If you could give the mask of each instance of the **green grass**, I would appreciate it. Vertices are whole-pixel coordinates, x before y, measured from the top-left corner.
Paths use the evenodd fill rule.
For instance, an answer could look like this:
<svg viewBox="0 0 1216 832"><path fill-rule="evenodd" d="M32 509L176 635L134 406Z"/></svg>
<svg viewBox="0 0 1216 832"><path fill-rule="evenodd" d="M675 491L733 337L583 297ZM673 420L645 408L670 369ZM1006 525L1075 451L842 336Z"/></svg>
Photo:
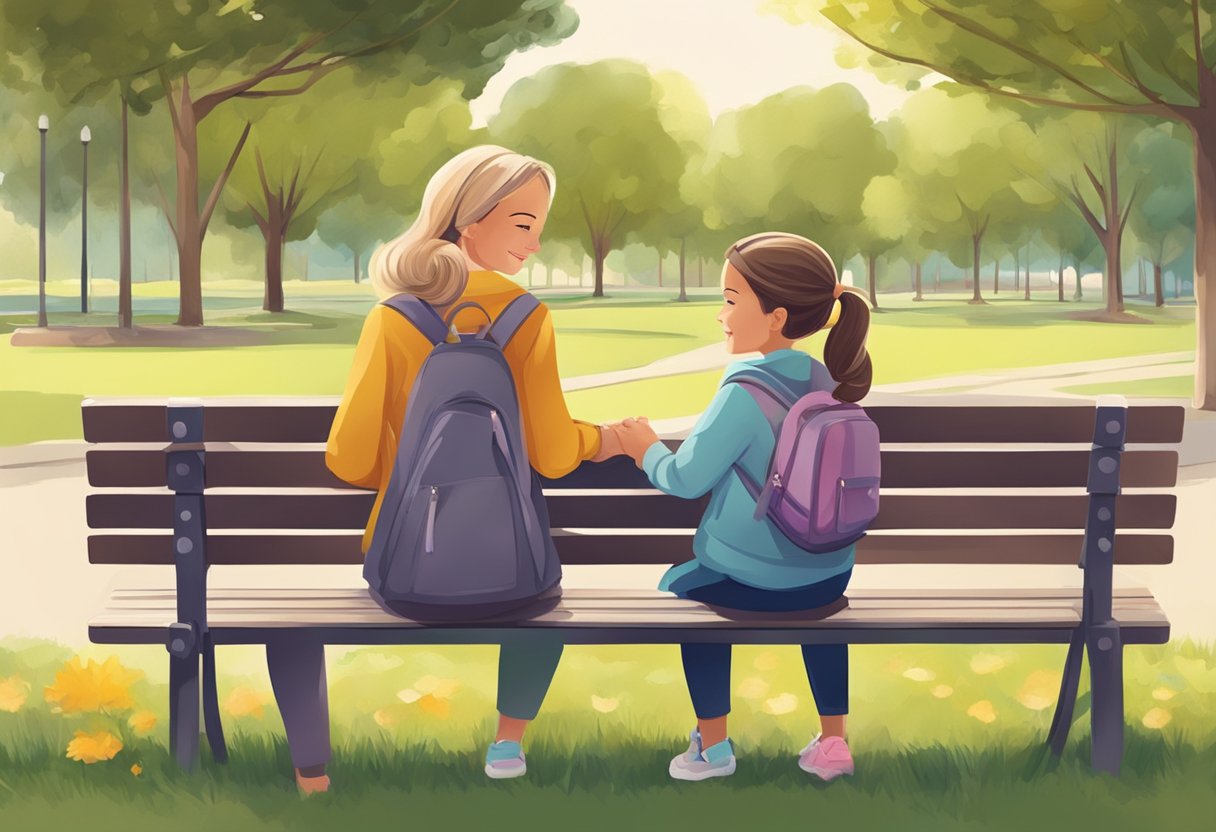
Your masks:
<svg viewBox="0 0 1216 832"><path fill-rule="evenodd" d="M1084 385L1060 388L1064 392L1088 396L1096 396L1108 394L1118 394L1134 397L1169 398L1189 398L1193 393L1194 375L1180 375L1180 376L1146 379L1124 382Z"/></svg>
<svg viewBox="0 0 1216 832"><path fill-rule="evenodd" d="M275 316L257 310L260 291L241 281L207 282L211 299L225 307L207 311L208 323L265 330L273 343L262 346L178 349L134 348L16 348L7 336L16 326L34 323L28 316L0 316L0 406L15 417L0 421L0 444L79 437L78 402L86 395L339 395L343 390L363 316L373 301L369 287L340 283L296 283L288 285L289 312ZM919 304L902 295L884 295L869 338L877 385L984 370L1194 349L1194 311L1186 307L1134 308L1153 323L1136 327L1071 321L1065 316L1095 305L1000 299L984 307L970 307L958 296L944 296ZM573 293L549 298L558 332L559 373L570 377L640 366L653 360L717 342L722 336L715 318L719 303L705 300L682 304L637 294L593 300ZM722 373L714 371L571 393L568 399L573 415L590 420L616 419L623 414L644 414L657 418L695 414L705 407ZM176 283L135 284L136 298L174 298ZM112 324L112 314L56 315L56 323ZM823 335L803 342L808 351L821 355ZM169 323L173 317L138 315L137 321ZM0 285L0 293L15 291L10 281Z"/></svg>
<svg viewBox="0 0 1216 832"><path fill-rule="evenodd" d="M1189 828L1216 810L1211 784L1216 773L1216 650L1188 642L1126 649L1128 741L1124 770L1119 780L1089 772L1084 682L1073 739L1059 762L1042 750L1064 652L1062 647L873 647L852 649L850 738L859 768L856 777L827 786L811 781L793 765L797 750L817 728L796 648L737 648L732 734L739 748L739 772L728 780L702 784L672 784L665 765L684 745L692 717L675 647L569 648L542 713L528 737L529 774L522 782L488 783L479 767L492 728L495 650L480 647L362 649L329 656L335 793L303 803L294 795L287 752L265 677L264 654L253 648L220 649L221 692L233 760L222 768L205 757L202 772L192 777L177 772L164 745L164 652L155 648L89 648L88 656L116 655L146 675L131 686L134 707L110 714L53 714L39 695L72 652L51 644L9 641L0 645L0 681L17 677L30 685L31 697L15 714L0 710L0 820L8 830L79 827L93 829L321 829L393 823L415 828L595 829L787 828L800 817L862 829ZM113 760L87 765L65 759L63 750L76 729L115 731L125 746ZM138 737L125 723L129 711L150 707L163 721L152 734ZM239 688L266 704L264 713L233 716L227 703ZM397 692L448 687L430 706L402 701ZM967 713L987 701L995 719L983 723Z"/></svg>

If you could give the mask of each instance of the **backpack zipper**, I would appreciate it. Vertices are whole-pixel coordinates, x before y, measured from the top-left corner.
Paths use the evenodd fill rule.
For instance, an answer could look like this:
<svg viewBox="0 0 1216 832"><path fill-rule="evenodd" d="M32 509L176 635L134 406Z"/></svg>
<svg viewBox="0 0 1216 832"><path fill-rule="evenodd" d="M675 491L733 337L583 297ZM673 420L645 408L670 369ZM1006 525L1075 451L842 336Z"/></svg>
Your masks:
<svg viewBox="0 0 1216 832"><path fill-rule="evenodd" d="M434 554L434 534L437 509L438 495L438 486L431 486L425 534L425 550L426 554Z"/></svg>

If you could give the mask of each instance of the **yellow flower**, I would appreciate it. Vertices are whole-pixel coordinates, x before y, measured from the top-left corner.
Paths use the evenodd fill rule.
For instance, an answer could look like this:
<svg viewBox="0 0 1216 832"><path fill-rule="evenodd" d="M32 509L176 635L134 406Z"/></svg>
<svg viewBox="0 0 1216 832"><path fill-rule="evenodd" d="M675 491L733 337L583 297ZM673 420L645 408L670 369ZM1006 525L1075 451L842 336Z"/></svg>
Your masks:
<svg viewBox="0 0 1216 832"><path fill-rule="evenodd" d="M754 661L754 666L757 670L766 671L776 670L779 666L779 658L777 654L770 652L764 652L757 657Z"/></svg>
<svg viewBox="0 0 1216 832"><path fill-rule="evenodd" d="M982 700L975 703L968 709L967 714L972 717L983 723L988 724L992 723L997 717L997 713L991 702L987 700Z"/></svg>
<svg viewBox="0 0 1216 832"><path fill-rule="evenodd" d="M737 688L737 695L745 699L758 699L766 695L769 689L768 683L762 679L754 677L744 679Z"/></svg>
<svg viewBox="0 0 1216 832"><path fill-rule="evenodd" d="M936 678L935 673L927 669L919 667L913 667L903 672L902 676L916 682L925 682L930 681Z"/></svg>
<svg viewBox="0 0 1216 832"><path fill-rule="evenodd" d="M423 694L429 694L438 699L450 699L460 687L458 680L448 679L442 679L429 675L418 680L412 688Z"/></svg>
<svg viewBox="0 0 1216 832"><path fill-rule="evenodd" d="M933 696L940 699L949 697L953 694L954 690L951 686L941 684L934 687L931 692Z"/></svg>
<svg viewBox="0 0 1216 832"><path fill-rule="evenodd" d="M134 705L129 690L130 685L142 677L140 672L127 669L114 657L107 658L102 664L92 660L82 665L79 657L73 657L57 675L54 683L45 689L45 700L55 706L54 711L70 714L108 710L126 710Z"/></svg>
<svg viewBox="0 0 1216 832"><path fill-rule="evenodd" d="M158 723L158 719L154 713L148 710L135 712L128 720L129 726L138 733L145 734L151 732L155 728Z"/></svg>
<svg viewBox="0 0 1216 832"><path fill-rule="evenodd" d="M138 777L142 774L143 770L141 766L137 763L132 765L130 770L133 776Z"/></svg>
<svg viewBox="0 0 1216 832"><path fill-rule="evenodd" d="M609 713L617 709L620 700L616 698L606 698L593 695L591 697L592 707L597 711L603 713Z"/></svg>
<svg viewBox="0 0 1216 832"><path fill-rule="evenodd" d="M776 697L767 700L763 706L763 710L768 713L775 715L780 715L789 713L795 710L798 704L798 698L791 693L784 693Z"/></svg>
<svg viewBox="0 0 1216 832"><path fill-rule="evenodd" d="M978 675L984 675L993 673L1001 670L1009 664L1008 659L1003 656L987 653L983 653L975 655L970 663L970 667L973 672Z"/></svg>
<svg viewBox="0 0 1216 832"><path fill-rule="evenodd" d="M425 694L417 702L418 706L425 712L438 718L447 718L450 713L450 706L447 700L438 698L432 694Z"/></svg>
<svg viewBox="0 0 1216 832"><path fill-rule="evenodd" d="M1160 687L1153 690L1152 695L1153 698L1158 701L1168 701L1176 695L1175 691L1167 687Z"/></svg>
<svg viewBox="0 0 1216 832"><path fill-rule="evenodd" d="M272 699L268 694L243 687L238 687L231 692L224 702L224 708L231 716L238 717L251 716L260 720L264 714L265 705Z"/></svg>
<svg viewBox="0 0 1216 832"><path fill-rule="evenodd" d="M387 729L397 724L397 716L395 712L387 708L381 708L374 713L373 718L379 726Z"/></svg>
<svg viewBox="0 0 1216 832"><path fill-rule="evenodd" d="M31 686L19 676L15 676L0 679L0 711L15 713L21 709L25 703Z"/></svg>
<svg viewBox="0 0 1216 832"><path fill-rule="evenodd" d="M411 688L407 688L398 692L397 697L403 702L407 704L412 704L420 699L423 695L418 691Z"/></svg>
<svg viewBox="0 0 1216 832"><path fill-rule="evenodd" d="M121 741L108 732L99 732L90 734L82 731L77 731L67 748L66 757L87 764L92 764L100 761L112 759L123 747Z"/></svg>
<svg viewBox="0 0 1216 832"><path fill-rule="evenodd" d="M1028 676L1017 696L1018 701L1025 707L1031 710L1038 711L1046 709L1055 703L1060 684L1059 676L1043 670L1036 670Z"/></svg>
<svg viewBox="0 0 1216 832"><path fill-rule="evenodd" d="M1146 713L1142 720L1142 724L1146 727L1152 729L1159 730L1163 728L1171 721L1172 717L1168 711L1160 708L1153 708Z"/></svg>

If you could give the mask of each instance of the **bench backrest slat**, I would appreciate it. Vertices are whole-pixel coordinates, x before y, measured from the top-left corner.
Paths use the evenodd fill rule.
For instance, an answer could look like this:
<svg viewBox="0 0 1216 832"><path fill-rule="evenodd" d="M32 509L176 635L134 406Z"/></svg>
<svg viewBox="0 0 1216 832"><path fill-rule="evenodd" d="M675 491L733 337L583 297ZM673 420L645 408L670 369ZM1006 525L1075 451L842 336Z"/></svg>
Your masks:
<svg viewBox="0 0 1216 832"><path fill-rule="evenodd" d="M1083 529L1087 517L1088 497L1083 494L1043 495L937 495L895 494L881 497L880 513L870 528L877 530L920 529ZM353 491L321 495L247 494L208 494L204 500L207 526L211 530L250 529L360 529L367 525L375 494L369 492ZM596 495L559 491L548 494L547 502L551 525L557 528L652 529L695 529L706 507L707 499L688 501L655 492L642 494L604 492ZM161 529L173 527L172 494L116 494L88 494L85 511L90 529ZM1173 526L1177 497L1172 494L1125 494L1118 497L1116 513L1120 529L1167 529Z"/></svg>
<svg viewBox="0 0 1216 832"><path fill-rule="evenodd" d="M883 450L882 455L882 488L1021 488L1084 487L1088 478L1089 450L1026 451L998 450ZM296 488L352 488L328 471L322 450L235 450L210 447L206 453L207 487ZM97 450L85 452L89 483L96 487L158 487L167 484L163 450ZM1179 461L1176 450L1132 450L1122 454L1121 483L1127 487L1170 487L1175 486ZM546 488L649 488L649 482L630 460L617 460L599 465L585 464L562 480L546 482Z"/></svg>
<svg viewBox="0 0 1216 832"><path fill-rule="evenodd" d="M903 535L882 533L869 535L858 542L856 562L866 564L1037 564L1076 565L1081 548L1082 534L970 535ZM360 533L343 534L291 535L212 534L207 539L207 560L215 565L310 564L361 564ZM667 564L683 562L691 557L691 533L654 535L642 533L604 534L556 533L554 539L564 564ZM89 537L89 562L108 564L173 564L171 535L96 534ZM1119 565L1171 563L1174 538L1167 534L1120 533L1115 540L1114 563Z"/></svg>

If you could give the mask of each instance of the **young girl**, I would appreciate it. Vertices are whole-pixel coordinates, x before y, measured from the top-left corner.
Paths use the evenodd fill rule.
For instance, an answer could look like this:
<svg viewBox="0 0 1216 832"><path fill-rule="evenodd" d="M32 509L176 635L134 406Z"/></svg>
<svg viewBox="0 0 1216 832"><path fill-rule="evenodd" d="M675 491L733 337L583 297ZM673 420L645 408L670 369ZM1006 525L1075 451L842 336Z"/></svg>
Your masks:
<svg viewBox="0 0 1216 832"><path fill-rule="evenodd" d="M857 402L869 391L873 369L865 346L870 312L861 297L839 283L833 262L817 244L794 234L766 233L745 238L728 249L722 279L724 305L718 316L731 354L759 352L762 357L738 362L729 368L712 403L676 453L667 450L644 419L628 419L616 428L624 449L661 491L690 500L712 491L710 502L692 543L696 559L669 569L659 587L679 596L719 606L754 611L812 610L840 600L848 584L854 562L853 545L828 554L809 554L788 540L766 517L754 519L756 504L733 467L738 464L756 481L765 481L775 444L774 429L748 388L730 381L737 370L759 368L800 396L816 390L830 390L839 401ZM681 647L686 677L698 723L687 752L673 759L668 772L678 780L699 780L730 775L735 771L734 747L728 738L731 645L727 644L686 644ZM800 754L799 767L827 781L854 769L845 737L848 691L847 644L817 644L801 648L823 729ZM797 341L831 325L821 363L792 348Z"/></svg>
<svg viewBox="0 0 1216 832"><path fill-rule="evenodd" d="M459 303L474 301L495 317L524 290L502 275L514 275L538 248L556 184L552 169L541 162L496 146L479 146L463 152L444 165L427 184L417 220L403 235L379 248L371 262L372 283L381 299L407 292L433 305L442 314ZM341 480L379 492L362 543L366 553L397 450L397 433L402 426L412 384L432 344L397 312L378 303L367 316L357 347L349 380L328 439L326 464ZM570 418L559 384L552 318L543 305L525 323L504 351L514 378L522 412L525 438L532 468L554 479L574 469L584 459L604 459L620 451L614 432ZM325 767L330 755L323 644L285 635L267 646L272 683L283 717L298 782L305 792L327 790ZM526 644L503 644L500 655L497 735L487 754L485 771L492 778L518 777L527 771L520 744L526 727L538 712L562 653L562 642L533 640ZM463 310L454 321L457 331L474 331L485 320L472 310Z"/></svg>

